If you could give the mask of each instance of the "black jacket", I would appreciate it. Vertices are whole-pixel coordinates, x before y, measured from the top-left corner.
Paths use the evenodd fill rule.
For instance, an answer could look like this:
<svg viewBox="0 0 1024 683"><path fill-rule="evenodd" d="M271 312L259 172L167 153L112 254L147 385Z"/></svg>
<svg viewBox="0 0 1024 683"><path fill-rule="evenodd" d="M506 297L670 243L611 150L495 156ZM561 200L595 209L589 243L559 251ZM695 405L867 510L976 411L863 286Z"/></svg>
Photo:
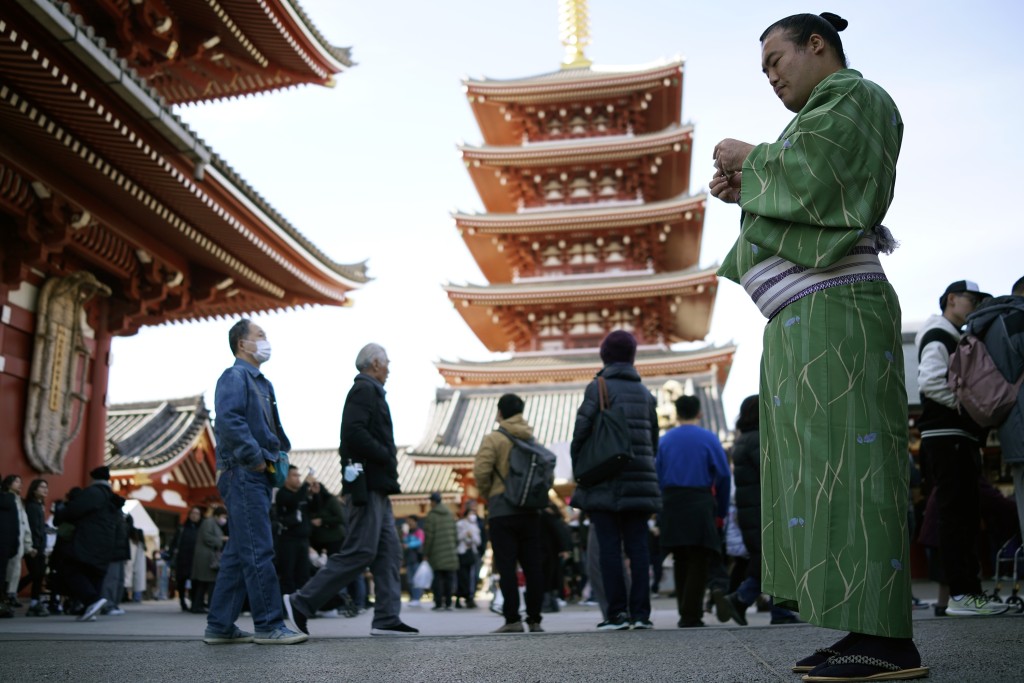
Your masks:
<svg viewBox="0 0 1024 683"><path fill-rule="evenodd" d="M363 464L366 479L367 489L388 495L400 493L397 468L397 449L394 442L392 419L382 386L376 380L360 372L355 379L346 399L342 415L340 454L343 468L349 459ZM345 482L342 493L349 493L349 483Z"/></svg>
<svg viewBox="0 0 1024 683"><path fill-rule="evenodd" d="M759 553L761 548L761 488L759 432L755 430L741 433L736 439L732 451L734 474L735 503L737 512L737 520L745 546L752 556L755 552Z"/></svg>
<svg viewBox="0 0 1024 683"><path fill-rule="evenodd" d="M175 551L174 564L178 582L183 586L183 580L191 577L192 568L199 527L199 523L192 522L189 518L179 529L177 538L174 545Z"/></svg>
<svg viewBox="0 0 1024 683"><path fill-rule="evenodd" d="M318 549L343 541L345 534L345 521L342 507L338 498L322 487L319 494L311 501L310 514L311 518L319 518L321 522L320 526L313 527L311 537L311 544Z"/></svg>
<svg viewBox="0 0 1024 683"><path fill-rule="evenodd" d="M661 509L661 498L655 464L659 433L655 398L641 382L640 376L631 364L615 363L604 367L597 375L607 380L610 406L620 408L626 416L631 432L633 459L627 467L614 478L585 489L577 488L572 499L572 505L584 510L656 512ZM600 409L598 384L595 379L586 388L582 405L578 409L570 451L574 462L592 431L593 423Z"/></svg>
<svg viewBox="0 0 1024 683"><path fill-rule="evenodd" d="M127 526L122 509L125 499L113 492L108 485L94 483L85 489L61 511L58 523L69 522L75 527L69 554L78 561L96 568L106 568L112 561L124 559L124 548L127 544Z"/></svg>
<svg viewBox="0 0 1024 683"><path fill-rule="evenodd" d="M303 539L309 539L313 528L311 522L309 491L309 487L306 482L296 491L292 491L285 487L278 489L275 499L275 503L277 510L277 520L281 527L280 536L284 538Z"/></svg>
<svg viewBox="0 0 1024 683"><path fill-rule="evenodd" d="M24 501L24 506L31 530L33 548L38 552L44 552L46 547L46 536L45 513L42 503L34 499Z"/></svg>
<svg viewBox="0 0 1024 683"><path fill-rule="evenodd" d="M15 556L21 546L20 539L20 526L14 492L0 491L0 562L6 563L8 559Z"/></svg>

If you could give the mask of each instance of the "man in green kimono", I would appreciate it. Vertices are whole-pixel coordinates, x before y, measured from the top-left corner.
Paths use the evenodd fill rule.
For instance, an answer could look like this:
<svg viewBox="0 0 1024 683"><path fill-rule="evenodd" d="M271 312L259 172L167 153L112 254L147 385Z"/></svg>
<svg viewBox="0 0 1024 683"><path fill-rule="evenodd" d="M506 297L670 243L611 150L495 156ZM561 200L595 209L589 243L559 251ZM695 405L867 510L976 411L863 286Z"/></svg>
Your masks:
<svg viewBox="0 0 1024 683"><path fill-rule="evenodd" d="M794 670L809 672L804 680L819 681L909 679L927 675L912 639L908 530L907 415L899 302L879 262L878 251L891 252L895 242L881 223L892 200L903 126L898 109L885 91L848 67L839 34L847 21L828 13L795 15L773 24L761 36L763 70L780 100L796 115L777 141L754 146L729 138L716 145L712 195L741 206L741 233L718 273L743 285L767 319L760 383L762 463L763 588L783 605L793 604L808 623L848 632L840 641L798 662Z"/></svg>

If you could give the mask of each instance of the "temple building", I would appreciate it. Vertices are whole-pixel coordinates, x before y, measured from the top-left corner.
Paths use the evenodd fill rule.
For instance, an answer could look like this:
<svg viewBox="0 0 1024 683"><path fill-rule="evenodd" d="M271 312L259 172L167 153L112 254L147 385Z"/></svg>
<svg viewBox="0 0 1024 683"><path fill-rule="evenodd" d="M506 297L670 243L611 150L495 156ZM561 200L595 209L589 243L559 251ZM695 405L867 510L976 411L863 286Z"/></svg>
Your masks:
<svg viewBox="0 0 1024 683"><path fill-rule="evenodd" d="M673 343L702 341L708 333L718 285L715 269L699 266L706 194L689 194L693 126L681 122L684 62L672 60L641 67L597 67L582 54L588 38L585 3L579 0L562 1L563 41L568 53L559 71L513 80L467 79L462 85L483 137L482 146L460 145L459 152L486 212L458 212L453 215L456 227L488 282L484 284L449 284L444 288L453 305L488 350L505 354L491 361L442 360L436 364L447 385L438 391L424 439L406 454L420 466L443 464L452 467L465 497L476 497L471 467L482 438L494 428L499 396L514 391L526 400L525 416L537 438L561 455L555 485L562 493L573 488L567 450L585 386L602 367L597 347L608 333L619 328L633 333L639 344L636 365L646 386L657 396L662 427L674 424L674 399L684 392L702 397L705 426L724 436L727 428L720 399L736 348L730 345L674 350Z"/></svg>
<svg viewBox="0 0 1024 683"><path fill-rule="evenodd" d="M199 398L145 405L106 407L111 339L148 326L318 305L347 306L350 292L367 281L365 264L341 265L322 253L176 116L169 106L259 93L302 84L333 85L335 76L352 64L347 49L331 47L293 0L217 0L133 0L129 2L10 0L0 6L0 415L0 473L47 477L55 496L88 481L88 472L106 461L114 468L116 486L150 506L179 511L212 495L212 443L206 410Z"/></svg>

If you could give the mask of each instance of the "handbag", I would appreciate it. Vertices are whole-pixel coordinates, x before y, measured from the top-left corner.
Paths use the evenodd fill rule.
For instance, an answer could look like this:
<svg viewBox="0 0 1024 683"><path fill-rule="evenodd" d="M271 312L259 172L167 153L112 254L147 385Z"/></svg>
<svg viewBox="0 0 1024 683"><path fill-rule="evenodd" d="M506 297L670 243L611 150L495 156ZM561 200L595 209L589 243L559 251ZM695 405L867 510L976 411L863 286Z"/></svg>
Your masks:
<svg viewBox="0 0 1024 683"><path fill-rule="evenodd" d="M433 579L433 571L428 562L421 562L413 576L412 583L414 588L429 590L431 587Z"/></svg>
<svg viewBox="0 0 1024 683"><path fill-rule="evenodd" d="M288 454L282 451L279 455L277 462L267 461L266 471L274 488L282 488L286 481L290 465Z"/></svg>
<svg viewBox="0 0 1024 683"><path fill-rule="evenodd" d="M604 377L597 377L600 409L593 422L591 434L585 442L573 463L573 475L579 487L584 488L590 487L612 478L624 469L633 458L631 437L627 419L620 409L611 407L606 383Z"/></svg>

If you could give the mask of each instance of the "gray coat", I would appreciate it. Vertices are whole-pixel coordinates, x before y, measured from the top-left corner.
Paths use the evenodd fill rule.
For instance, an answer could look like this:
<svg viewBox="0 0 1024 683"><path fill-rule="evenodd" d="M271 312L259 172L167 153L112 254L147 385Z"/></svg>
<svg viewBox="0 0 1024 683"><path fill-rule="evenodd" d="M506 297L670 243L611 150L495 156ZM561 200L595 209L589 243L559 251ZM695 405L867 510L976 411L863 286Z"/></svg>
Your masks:
<svg viewBox="0 0 1024 683"><path fill-rule="evenodd" d="M1024 372L1024 296L1003 296L991 299L968 317L968 331L982 339L993 361L1005 378L1015 382ZM999 428L999 435L1004 463L1009 464L1024 464L1024 385L1022 385L1016 404L1007 418Z"/></svg>
<svg viewBox="0 0 1024 683"><path fill-rule="evenodd" d="M208 517L201 522L197 536L196 545L191 577L193 581L212 582L216 580L218 570L210 568L216 552L222 550L224 545L224 532L214 517Z"/></svg>
<svg viewBox="0 0 1024 683"><path fill-rule="evenodd" d="M654 513L661 509L661 496L655 465L655 456L658 446L659 432L655 398L643 384L634 366L626 363L614 363L604 367L597 375L607 380L610 406L620 408L625 414L631 433L633 459L626 468L615 477L585 489L577 488L572 498L572 505L586 511L594 510L615 512L630 511ZM578 410L570 450L574 462L592 432L594 421L600 410L598 382L595 378L586 388L583 402Z"/></svg>

